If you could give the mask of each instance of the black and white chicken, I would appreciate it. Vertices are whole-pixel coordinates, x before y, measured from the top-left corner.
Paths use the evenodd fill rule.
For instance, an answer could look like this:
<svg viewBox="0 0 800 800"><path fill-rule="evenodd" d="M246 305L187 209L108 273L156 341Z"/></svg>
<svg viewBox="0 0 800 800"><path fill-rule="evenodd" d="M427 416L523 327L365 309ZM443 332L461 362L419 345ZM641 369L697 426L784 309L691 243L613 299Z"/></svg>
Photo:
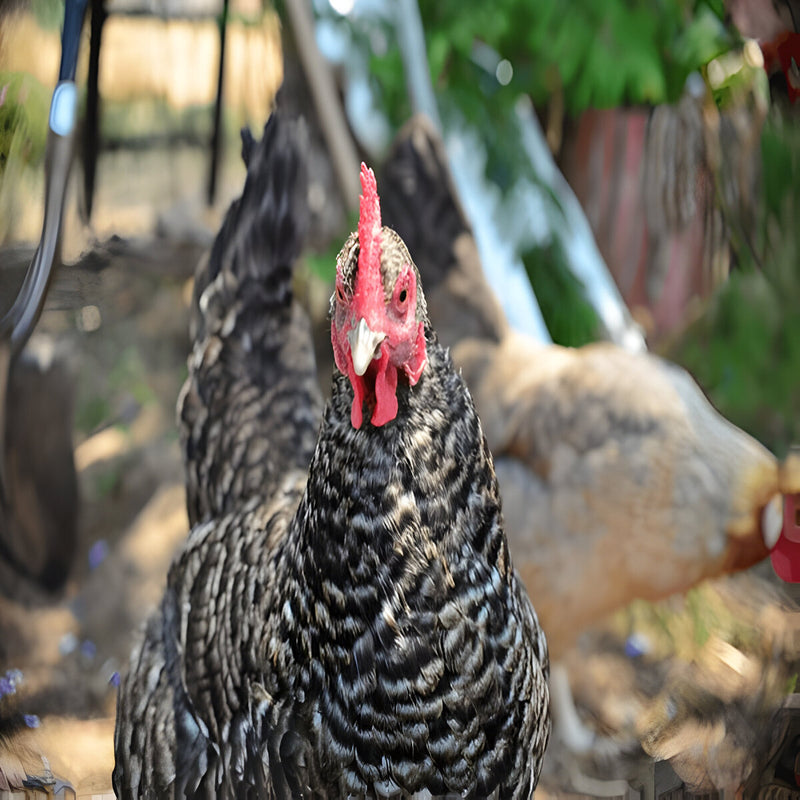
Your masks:
<svg viewBox="0 0 800 800"><path fill-rule="evenodd" d="M244 140L248 174L242 198L232 206L198 281L199 310L189 376L180 403L192 532L171 566L163 601L151 619L120 688L115 743L114 789L119 797L531 797L550 731L547 647L534 610L510 561L492 458L468 390L430 326L418 272L400 236L382 225L374 175L363 166L360 222L338 257L331 335L336 364L331 399L322 413L308 328L291 295L291 266L302 244L305 192L299 127L272 115L260 143Z"/></svg>

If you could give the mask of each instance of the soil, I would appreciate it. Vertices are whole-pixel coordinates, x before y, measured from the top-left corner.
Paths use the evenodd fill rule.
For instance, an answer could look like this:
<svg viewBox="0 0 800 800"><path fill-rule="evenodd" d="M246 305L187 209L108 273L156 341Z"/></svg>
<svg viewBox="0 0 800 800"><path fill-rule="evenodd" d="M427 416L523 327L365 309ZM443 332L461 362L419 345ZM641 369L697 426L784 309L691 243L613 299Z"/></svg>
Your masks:
<svg viewBox="0 0 800 800"><path fill-rule="evenodd" d="M55 599L24 586L16 586L12 598L0 599L0 670L19 669L24 676L16 694L0 699L0 711L10 727L22 715L37 715L41 726L16 732L14 747L24 748L26 769L34 775L43 771L37 753L45 754L55 775L69 779L78 790L110 788L116 676L126 663L136 631L160 597L171 556L187 531L182 469L174 416L175 401L184 375L188 345L188 306L192 273L203 245L152 239L147 242L114 240L95 250L81 265L64 271L54 287L53 296L74 295L74 283L82 283L80 308L51 308L45 312L30 347L35 350L51 343L72 374L76 402L75 461L78 477L80 506L76 556L63 593Z"/></svg>

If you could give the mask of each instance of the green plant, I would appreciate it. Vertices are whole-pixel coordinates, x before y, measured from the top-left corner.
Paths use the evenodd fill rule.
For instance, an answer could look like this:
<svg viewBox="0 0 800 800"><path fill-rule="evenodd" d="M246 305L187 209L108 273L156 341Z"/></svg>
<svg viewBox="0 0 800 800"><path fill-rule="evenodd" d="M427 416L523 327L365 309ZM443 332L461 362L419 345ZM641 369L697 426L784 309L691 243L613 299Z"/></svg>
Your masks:
<svg viewBox="0 0 800 800"><path fill-rule="evenodd" d="M596 340L598 336L599 322L595 311L586 299L582 285L567 266L562 248L554 238L549 244L530 250L523 255L523 262L543 314L544 320L554 342L567 346L580 346Z"/></svg>
<svg viewBox="0 0 800 800"><path fill-rule="evenodd" d="M718 409L733 422L756 436L779 455L784 455L792 443L800 441L800 229L796 222L800 208L800 125L791 117L785 118L779 110L774 108L761 137L762 191L753 233L732 232L737 268L715 295L706 313L694 323L672 349L671 356L690 369ZM748 224L735 219L727 221L735 228Z"/></svg>
<svg viewBox="0 0 800 800"><path fill-rule="evenodd" d="M49 96L46 88L28 73L0 71L0 178L12 162L28 166L38 166L44 154L48 123Z"/></svg>
<svg viewBox="0 0 800 800"><path fill-rule="evenodd" d="M304 255L304 263L309 269L310 273L324 282L332 285L336 275L336 260L342 245L350 231L356 230L358 225L358 215L354 212L349 214L345 227L330 243L325 249L319 252L307 251Z"/></svg>
<svg viewBox="0 0 800 800"><path fill-rule="evenodd" d="M139 351L133 346L129 346L121 353L117 362L111 370L108 376L108 387L113 396L117 396L128 392L139 405L144 406L154 402L156 397L154 392L149 383L146 368Z"/></svg>
<svg viewBox="0 0 800 800"><path fill-rule="evenodd" d="M64 18L64 0L31 0L31 10L39 27L45 30L53 30L60 31Z"/></svg>
<svg viewBox="0 0 800 800"><path fill-rule="evenodd" d="M568 113L575 114L589 107L609 107L627 104L653 104L677 100L689 75L732 46L739 37L724 24L722 0L574 0L566 5L558 0L497 0L491 4L458 0L419 0L430 75L446 131L469 129L486 149L485 175L508 198L521 179L530 181L542 190L543 227L555 232L565 223L559 203L535 173L522 143L518 109L521 97L529 96L539 106L557 94ZM369 54L370 76L378 101L395 130L411 115L405 71L397 41L394 16L378 19L357 15L342 18L330 10L325 23L346 29L355 49ZM596 320L581 297L580 287L566 277L562 255L552 243L559 237L554 234L525 259L543 312L556 340L576 345L592 338L596 331Z"/></svg>
<svg viewBox="0 0 800 800"><path fill-rule="evenodd" d="M653 104L677 100L688 75L734 45L739 36L724 24L724 10L719 0L661 0L655 4L646 0L574 0L566 6L558 0L499 0L490 4L457 0L420 0L420 10L425 31L429 70L441 103L449 104L449 94L470 121L477 124L484 115L495 122L512 108L520 93L530 94L535 103L545 102L553 92L563 92L567 111L574 114L590 107L612 107L625 104ZM371 59L371 72L389 114L396 122L407 117L408 104L401 60L397 48L390 47ZM489 50L511 63L511 79L503 84L498 80ZM372 32L369 28L356 29L363 42Z"/></svg>
<svg viewBox="0 0 800 800"><path fill-rule="evenodd" d="M109 401L105 397L92 396L77 405L75 417L75 425L77 430L84 436L89 436L111 417L111 409Z"/></svg>

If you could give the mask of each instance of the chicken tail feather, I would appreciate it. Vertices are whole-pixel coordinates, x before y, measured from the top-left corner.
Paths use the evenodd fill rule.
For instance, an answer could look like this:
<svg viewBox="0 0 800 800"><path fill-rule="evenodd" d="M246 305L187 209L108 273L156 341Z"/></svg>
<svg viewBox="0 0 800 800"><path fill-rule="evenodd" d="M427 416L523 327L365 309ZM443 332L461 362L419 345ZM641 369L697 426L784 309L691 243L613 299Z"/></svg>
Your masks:
<svg viewBox="0 0 800 800"><path fill-rule="evenodd" d="M304 125L272 114L259 141L243 130L242 156L248 168L243 194L231 205L208 257L199 264L196 275L192 326L193 351L189 359L189 375L177 403L187 476L187 501L191 524L222 514L255 494L267 494L290 468L307 469L316 437L321 410L310 331L305 314L293 304L292 267L301 250L308 224L307 185L303 154L306 137Z"/></svg>

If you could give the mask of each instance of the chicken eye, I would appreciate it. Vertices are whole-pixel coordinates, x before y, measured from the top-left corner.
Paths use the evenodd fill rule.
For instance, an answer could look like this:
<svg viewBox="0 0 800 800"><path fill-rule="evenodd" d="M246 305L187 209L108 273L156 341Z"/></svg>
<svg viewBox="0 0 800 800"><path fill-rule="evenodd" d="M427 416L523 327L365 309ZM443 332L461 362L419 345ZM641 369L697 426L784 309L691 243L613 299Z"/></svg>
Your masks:
<svg viewBox="0 0 800 800"><path fill-rule="evenodd" d="M343 288L337 284L336 288L336 292L337 298L340 302L345 303L346 301L346 297Z"/></svg>
<svg viewBox="0 0 800 800"><path fill-rule="evenodd" d="M410 265L405 265L404 269L399 274L394 284L392 296L392 305L395 312L402 317L407 316L409 309L409 303L412 298L412 292L414 288L413 278Z"/></svg>

